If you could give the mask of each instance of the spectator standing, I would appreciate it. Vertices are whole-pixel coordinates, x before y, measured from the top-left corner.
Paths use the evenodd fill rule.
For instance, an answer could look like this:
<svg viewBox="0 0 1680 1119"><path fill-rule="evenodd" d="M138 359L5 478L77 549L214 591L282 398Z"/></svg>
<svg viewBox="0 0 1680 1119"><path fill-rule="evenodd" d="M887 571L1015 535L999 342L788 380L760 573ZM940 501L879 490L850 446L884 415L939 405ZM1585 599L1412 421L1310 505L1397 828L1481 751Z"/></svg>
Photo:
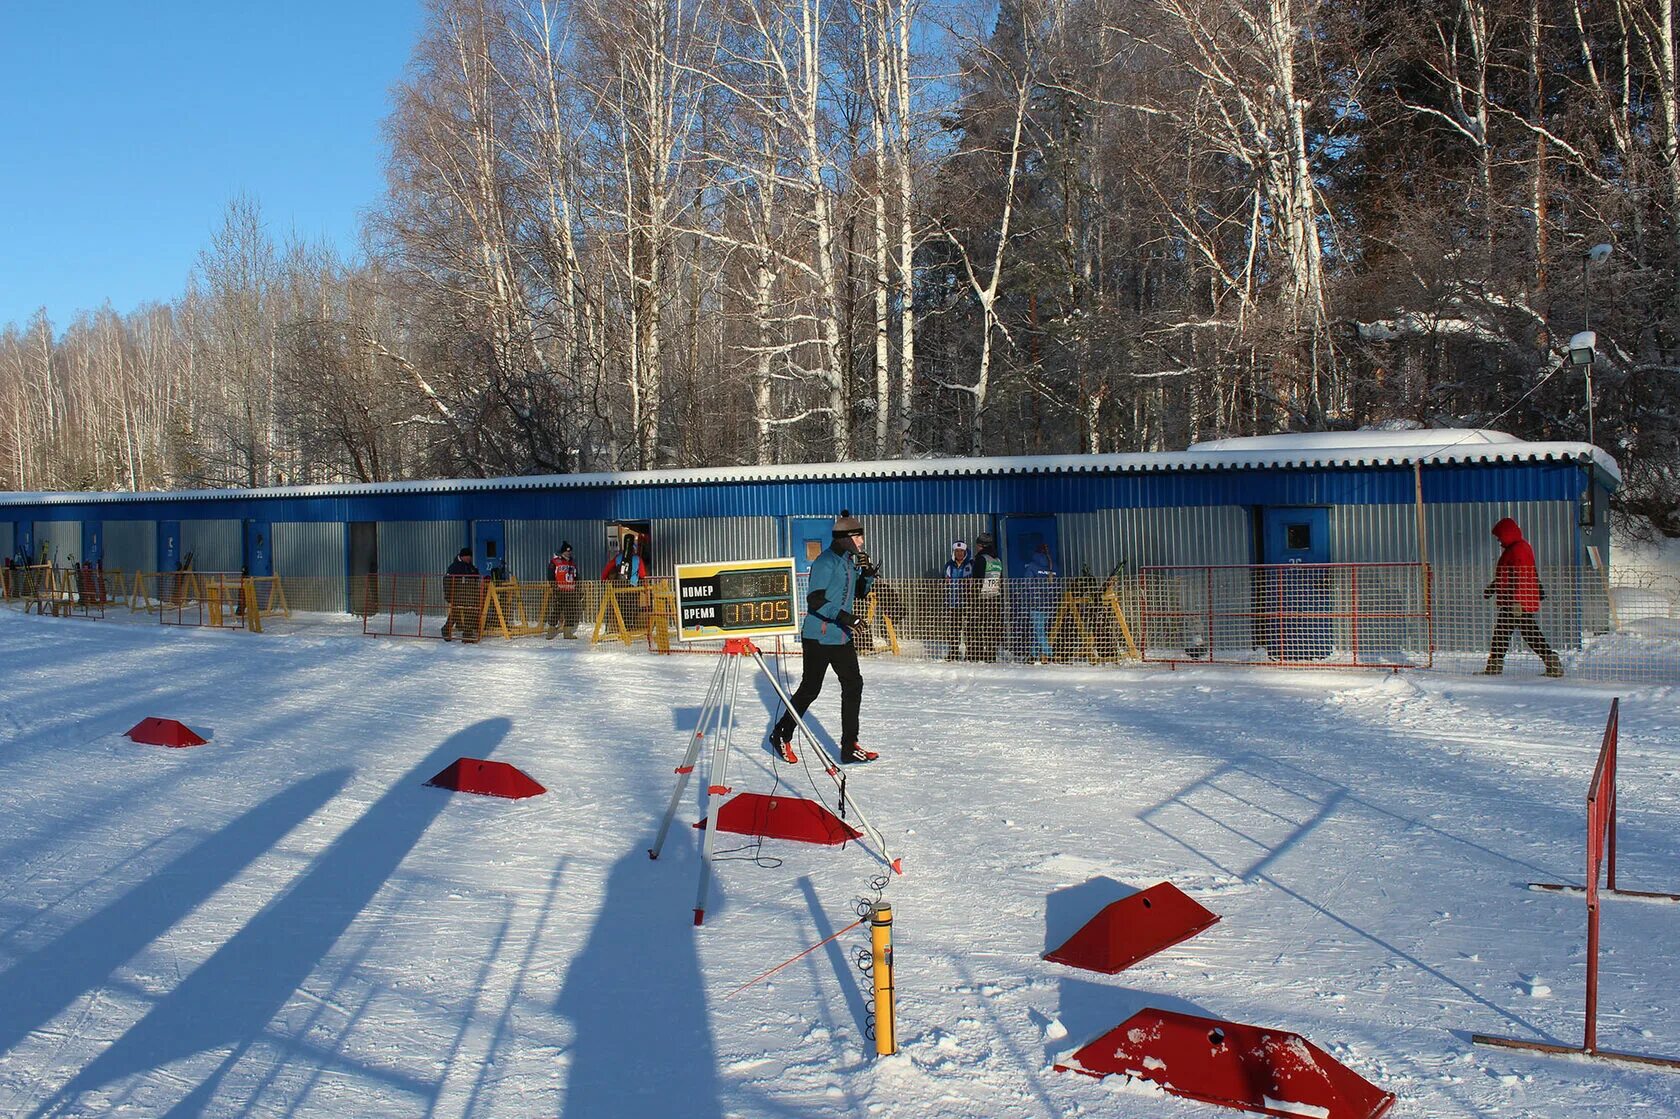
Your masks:
<svg viewBox="0 0 1680 1119"><path fill-rule="evenodd" d="M1027 565L1025 574L1027 581L1026 593L1031 632L1028 658L1036 663L1050 663L1053 654L1049 636L1049 624L1056 605L1057 580L1047 543L1040 543Z"/></svg>
<svg viewBox="0 0 1680 1119"><path fill-rule="evenodd" d="M1483 591L1484 598L1494 598L1497 611L1488 658L1482 674L1497 675L1502 673L1511 635L1514 629L1543 662L1546 677L1561 677L1563 673L1560 658L1550 647L1535 618L1544 599L1544 591L1537 574L1533 550L1512 518L1506 517L1495 523L1491 531L1503 548L1492 580Z"/></svg>
<svg viewBox="0 0 1680 1119"><path fill-rule="evenodd" d="M973 562L974 599L968 614L967 637L967 658L972 660L995 661L1004 633L1003 591L1004 565L996 554L996 539L990 532L979 534L976 539L977 552Z"/></svg>
<svg viewBox="0 0 1680 1119"><path fill-rule="evenodd" d="M944 613L940 632L945 638L945 660L955 660L959 658L965 620L973 590L973 564L968 555L966 541L958 540L951 545L951 557L944 566Z"/></svg>
<svg viewBox="0 0 1680 1119"><path fill-rule="evenodd" d="M796 724L794 710L802 716L820 693L827 670L832 667L841 685L841 762L847 764L873 762L879 755L860 746L858 739L863 682L852 636L859 622L854 607L868 594L879 571L864 549L864 531L860 521L844 509L833 525L831 546L812 562L808 578L807 613L800 630L804 672L798 689L791 698L793 710L784 712L771 732L771 748L788 763L798 761L790 745Z"/></svg>
<svg viewBox="0 0 1680 1119"><path fill-rule="evenodd" d="M478 625L482 588L480 572L472 561L472 549L464 547L459 552L456 559L446 570L445 594L448 611L441 633L445 641L452 641L452 630L457 626L461 629L463 643L473 643L479 639Z"/></svg>
<svg viewBox="0 0 1680 1119"><path fill-rule="evenodd" d="M550 560L549 577L553 587L547 622L547 639L552 640L563 626L565 639L576 639L575 629L581 615L577 565L570 542L564 542Z"/></svg>
<svg viewBox="0 0 1680 1119"><path fill-rule="evenodd" d="M644 558L640 553L639 537L634 533L626 532L621 536L619 551L604 567L601 576L602 582L610 582L637 589L637 594L618 597L621 612L627 630L634 631L640 626L643 588L649 574Z"/></svg>

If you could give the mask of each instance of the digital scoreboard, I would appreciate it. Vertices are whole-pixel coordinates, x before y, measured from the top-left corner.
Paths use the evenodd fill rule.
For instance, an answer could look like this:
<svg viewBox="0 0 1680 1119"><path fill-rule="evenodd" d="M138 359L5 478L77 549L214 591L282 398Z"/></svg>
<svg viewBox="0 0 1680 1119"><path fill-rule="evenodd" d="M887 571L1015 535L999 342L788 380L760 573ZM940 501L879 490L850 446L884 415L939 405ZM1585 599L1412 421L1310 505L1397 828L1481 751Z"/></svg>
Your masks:
<svg viewBox="0 0 1680 1119"><path fill-rule="evenodd" d="M679 641L693 641L796 634L798 628L797 593L793 558L788 557L777 559L676 565Z"/></svg>

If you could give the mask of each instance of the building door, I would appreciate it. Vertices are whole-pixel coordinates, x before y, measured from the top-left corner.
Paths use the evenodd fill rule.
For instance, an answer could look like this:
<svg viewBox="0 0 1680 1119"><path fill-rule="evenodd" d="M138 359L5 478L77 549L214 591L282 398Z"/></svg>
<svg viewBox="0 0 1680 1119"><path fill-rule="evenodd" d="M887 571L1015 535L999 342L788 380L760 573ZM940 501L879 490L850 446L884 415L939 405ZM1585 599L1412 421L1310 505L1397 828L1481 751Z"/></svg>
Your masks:
<svg viewBox="0 0 1680 1119"><path fill-rule="evenodd" d="M379 611L377 524L373 522L351 522L348 527L347 546L347 571L349 579L349 606L352 613L366 617Z"/></svg>
<svg viewBox="0 0 1680 1119"><path fill-rule="evenodd" d="M496 520L473 521L474 561L482 576L495 578L498 570L504 578L513 574L506 569L507 559L505 552L504 521Z"/></svg>
<svg viewBox="0 0 1680 1119"><path fill-rule="evenodd" d="M180 521L159 521L157 531L157 555L158 565L156 570L160 572L172 572L178 569L181 557L180 546L181 539Z"/></svg>
<svg viewBox="0 0 1680 1119"><path fill-rule="evenodd" d="M103 540L102 521L83 520L81 528L81 556L84 566L101 566L103 558Z"/></svg>
<svg viewBox="0 0 1680 1119"><path fill-rule="evenodd" d="M19 563L26 564L33 562L34 557L33 536L33 523L29 521L19 521L14 523L13 553Z"/></svg>
<svg viewBox="0 0 1680 1119"><path fill-rule="evenodd" d="M1326 565L1331 562L1328 527L1328 509L1321 507L1276 507L1263 510L1262 545L1261 596L1264 605L1260 612L1261 640L1275 660L1321 660L1330 654L1332 647L1332 575Z"/></svg>
<svg viewBox="0 0 1680 1119"><path fill-rule="evenodd" d="M831 545L834 519L830 517L787 517L789 552L794 558L797 574L807 574L815 558Z"/></svg>
<svg viewBox="0 0 1680 1119"><path fill-rule="evenodd" d="M1027 564L1040 545L1047 545L1056 571L1061 571L1057 522L1055 516L1008 516L1003 518L1003 551L1001 555L1005 563L1005 576L1011 580L1025 578Z"/></svg>
<svg viewBox="0 0 1680 1119"><path fill-rule="evenodd" d="M255 578L265 578L273 575L272 547L270 543L271 535L271 524L265 519L247 519L244 523L243 566L248 575Z"/></svg>

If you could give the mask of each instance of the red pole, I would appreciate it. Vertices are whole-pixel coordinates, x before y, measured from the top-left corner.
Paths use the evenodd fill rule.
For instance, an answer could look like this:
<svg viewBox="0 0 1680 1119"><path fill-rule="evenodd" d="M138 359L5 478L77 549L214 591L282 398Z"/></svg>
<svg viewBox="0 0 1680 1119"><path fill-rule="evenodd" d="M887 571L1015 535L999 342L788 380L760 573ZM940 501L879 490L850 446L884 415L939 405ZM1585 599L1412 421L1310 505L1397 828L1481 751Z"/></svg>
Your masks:
<svg viewBox="0 0 1680 1119"><path fill-rule="evenodd" d="M1352 572L1352 659L1355 664L1359 664L1359 631L1360 625L1359 602L1359 567L1355 565L1351 568Z"/></svg>
<svg viewBox="0 0 1680 1119"><path fill-rule="evenodd" d="M1206 620L1205 624L1206 632L1205 637L1208 647L1208 660L1210 664L1215 658L1215 640L1213 622L1213 606L1212 567L1205 569Z"/></svg>
<svg viewBox="0 0 1680 1119"><path fill-rule="evenodd" d="M1599 908L1595 890L1589 886L1587 964L1585 1017L1584 1052L1591 1054L1596 1052L1596 1019L1598 995L1599 917Z"/></svg>
<svg viewBox="0 0 1680 1119"><path fill-rule="evenodd" d="M1616 889L1617 771L1619 747L1619 697L1613 704L1608 748L1609 754L1606 777L1608 788L1600 794L1605 796L1605 826L1607 849L1606 857L1607 867L1607 888L1614 893Z"/></svg>

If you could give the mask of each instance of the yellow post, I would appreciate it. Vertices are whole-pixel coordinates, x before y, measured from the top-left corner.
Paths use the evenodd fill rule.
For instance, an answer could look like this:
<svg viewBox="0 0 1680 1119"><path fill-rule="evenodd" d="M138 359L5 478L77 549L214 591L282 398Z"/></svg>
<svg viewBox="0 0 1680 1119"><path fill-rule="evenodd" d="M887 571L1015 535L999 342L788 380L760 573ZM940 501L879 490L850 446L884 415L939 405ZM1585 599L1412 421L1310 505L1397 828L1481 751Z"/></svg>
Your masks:
<svg viewBox="0 0 1680 1119"><path fill-rule="evenodd" d="M217 581L211 581L208 587L208 593L204 596L208 604L210 624L213 627L222 627L223 621L221 587Z"/></svg>
<svg viewBox="0 0 1680 1119"><path fill-rule="evenodd" d="M876 1047L878 1055L890 1055L897 1052L893 968L893 954L891 942L892 912L890 903L876 902L871 921Z"/></svg>
<svg viewBox="0 0 1680 1119"><path fill-rule="evenodd" d="M258 600L255 582L252 578L244 578L241 582L241 593L247 627L250 632L259 633L263 632L261 611L258 607Z"/></svg>

